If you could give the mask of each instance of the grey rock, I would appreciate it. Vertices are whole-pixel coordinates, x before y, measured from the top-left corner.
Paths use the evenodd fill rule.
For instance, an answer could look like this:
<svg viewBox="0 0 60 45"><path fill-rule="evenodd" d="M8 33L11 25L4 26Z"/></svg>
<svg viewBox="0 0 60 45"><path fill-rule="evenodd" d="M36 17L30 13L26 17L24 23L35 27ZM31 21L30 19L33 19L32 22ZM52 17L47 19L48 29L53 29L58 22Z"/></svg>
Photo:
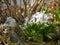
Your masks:
<svg viewBox="0 0 60 45"><path fill-rule="evenodd" d="M11 31L11 35L12 33L11 37L12 39L16 41L16 42L20 40L17 34L13 31Z"/></svg>
<svg viewBox="0 0 60 45"><path fill-rule="evenodd" d="M4 25L10 27L14 27L18 24L16 24L16 20L15 19L11 17L7 17L6 21L5 21Z"/></svg>

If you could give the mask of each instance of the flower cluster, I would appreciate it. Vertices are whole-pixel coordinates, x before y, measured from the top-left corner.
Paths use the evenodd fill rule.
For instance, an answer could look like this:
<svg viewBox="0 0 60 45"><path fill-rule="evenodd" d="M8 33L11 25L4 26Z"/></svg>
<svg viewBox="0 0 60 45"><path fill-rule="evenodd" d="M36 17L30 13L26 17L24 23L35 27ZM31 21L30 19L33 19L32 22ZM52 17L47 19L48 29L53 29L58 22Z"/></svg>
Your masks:
<svg viewBox="0 0 60 45"><path fill-rule="evenodd" d="M45 23L50 23L52 22L48 20L51 19L53 19L53 17L51 13L47 14L46 14L43 12L35 12L37 13L33 14L30 20L29 19L27 16L25 19L25 24L24 22L25 26L28 22L29 24L32 23L38 23L36 22Z"/></svg>

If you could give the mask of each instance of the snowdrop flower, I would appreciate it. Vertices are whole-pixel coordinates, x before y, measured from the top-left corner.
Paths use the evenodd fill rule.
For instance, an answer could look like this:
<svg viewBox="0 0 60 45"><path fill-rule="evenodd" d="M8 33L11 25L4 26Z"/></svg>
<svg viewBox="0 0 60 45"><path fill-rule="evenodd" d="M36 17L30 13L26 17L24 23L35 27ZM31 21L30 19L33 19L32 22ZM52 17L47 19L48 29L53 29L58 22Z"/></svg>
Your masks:
<svg viewBox="0 0 60 45"><path fill-rule="evenodd" d="M25 19L24 25L27 25L29 20L29 18L27 16Z"/></svg>
<svg viewBox="0 0 60 45"><path fill-rule="evenodd" d="M35 24L35 18L33 18L28 22L30 23L34 22Z"/></svg>

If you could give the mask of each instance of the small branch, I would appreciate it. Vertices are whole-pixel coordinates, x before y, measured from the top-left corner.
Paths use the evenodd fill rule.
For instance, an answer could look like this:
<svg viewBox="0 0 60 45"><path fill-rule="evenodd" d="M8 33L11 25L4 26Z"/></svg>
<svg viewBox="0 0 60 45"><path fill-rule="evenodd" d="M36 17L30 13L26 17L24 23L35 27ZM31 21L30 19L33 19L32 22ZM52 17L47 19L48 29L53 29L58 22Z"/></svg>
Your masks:
<svg viewBox="0 0 60 45"><path fill-rule="evenodd" d="M36 10L36 12L39 12L41 8L44 4L44 0L41 0L40 4L39 5Z"/></svg>
<svg viewBox="0 0 60 45"><path fill-rule="evenodd" d="M25 7L24 12L25 17L29 15L29 5L28 0L23 0L24 4Z"/></svg>

